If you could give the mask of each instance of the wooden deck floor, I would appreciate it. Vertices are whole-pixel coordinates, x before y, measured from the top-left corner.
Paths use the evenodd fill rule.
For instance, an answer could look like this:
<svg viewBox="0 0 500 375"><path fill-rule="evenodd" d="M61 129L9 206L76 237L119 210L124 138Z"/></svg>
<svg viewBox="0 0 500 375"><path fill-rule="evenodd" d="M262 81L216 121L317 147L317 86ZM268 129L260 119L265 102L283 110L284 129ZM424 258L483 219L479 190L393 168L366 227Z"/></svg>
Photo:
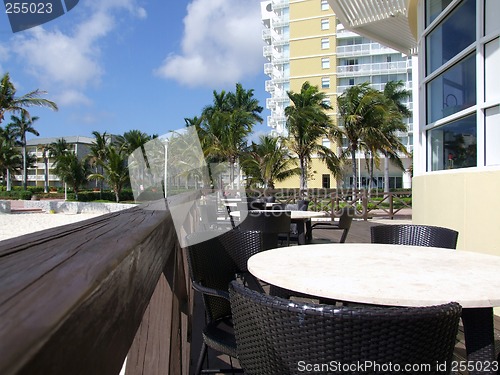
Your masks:
<svg viewBox="0 0 500 375"><path fill-rule="evenodd" d="M347 243L370 243L370 227L375 225L395 223L402 221L379 220L370 220L366 221L360 220L354 220L346 240ZM319 229L313 230L313 238L312 243L319 243L338 242L342 231ZM466 356L465 353L465 343L463 330L460 324L454 355L454 361L464 361ZM210 354L210 365L215 367L224 368L228 366L228 359L223 356L216 357ZM495 340L497 352L500 352L500 316L495 316L494 322L495 326ZM198 345L193 345L194 352L192 354L192 360L196 361L198 353ZM453 374L467 375L469 372L454 372ZM210 349L208 353L213 353ZM406 221L409 223L412 221Z"/></svg>

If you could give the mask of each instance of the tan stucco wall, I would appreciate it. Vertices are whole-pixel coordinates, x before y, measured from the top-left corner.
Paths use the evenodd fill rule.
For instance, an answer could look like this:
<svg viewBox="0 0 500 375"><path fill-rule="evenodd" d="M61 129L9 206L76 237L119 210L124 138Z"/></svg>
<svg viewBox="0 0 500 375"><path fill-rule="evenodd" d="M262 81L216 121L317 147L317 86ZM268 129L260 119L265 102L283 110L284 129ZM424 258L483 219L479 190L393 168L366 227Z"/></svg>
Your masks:
<svg viewBox="0 0 500 375"><path fill-rule="evenodd" d="M485 171L460 169L455 171L447 171L414 177L412 182L413 186L413 223L448 227L459 232L459 236L457 248L470 251L475 251L500 255L500 199L499 195L500 177L500 170L491 170Z"/></svg>

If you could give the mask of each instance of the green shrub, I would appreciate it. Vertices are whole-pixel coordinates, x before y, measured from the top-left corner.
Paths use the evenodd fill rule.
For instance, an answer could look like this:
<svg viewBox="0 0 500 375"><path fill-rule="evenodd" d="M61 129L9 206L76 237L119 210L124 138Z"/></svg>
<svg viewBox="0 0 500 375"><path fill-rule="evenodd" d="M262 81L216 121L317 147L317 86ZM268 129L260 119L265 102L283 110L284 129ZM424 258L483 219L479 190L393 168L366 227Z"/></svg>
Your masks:
<svg viewBox="0 0 500 375"><path fill-rule="evenodd" d="M25 200L30 200L32 196L32 192L28 190L21 190L15 189L17 190L7 191L0 191L0 198L14 199Z"/></svg>

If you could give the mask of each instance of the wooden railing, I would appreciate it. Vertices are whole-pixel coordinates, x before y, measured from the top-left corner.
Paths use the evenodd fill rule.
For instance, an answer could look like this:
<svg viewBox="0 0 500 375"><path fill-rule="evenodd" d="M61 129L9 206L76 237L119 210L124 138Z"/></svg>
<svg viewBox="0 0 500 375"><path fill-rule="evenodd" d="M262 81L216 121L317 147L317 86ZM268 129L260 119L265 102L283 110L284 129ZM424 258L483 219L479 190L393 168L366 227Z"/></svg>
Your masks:
<svg viewBox="0 0 500 375"><path fill-rule="evenodd" d="M127 375L148 374L188 374L190 359L190 323L193 301L184 261L170 213L162 200L122 211L0 242L0 375L21 374L118 374L127 356ZM186 203L193 202L192 212L187 217L188 225L195 225L196 211L193 196L185 194L168 200Z"/></svg>

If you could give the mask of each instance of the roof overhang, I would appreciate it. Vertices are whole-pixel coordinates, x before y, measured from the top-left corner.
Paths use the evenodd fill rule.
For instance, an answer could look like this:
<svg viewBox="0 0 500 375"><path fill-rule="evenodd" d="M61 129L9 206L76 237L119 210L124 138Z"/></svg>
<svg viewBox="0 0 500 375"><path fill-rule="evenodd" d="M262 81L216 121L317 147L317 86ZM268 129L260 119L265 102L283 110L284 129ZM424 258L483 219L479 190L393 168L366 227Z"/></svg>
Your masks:
<svg viewBox="0 0 500 375"><path fill-rule="evenodd" d="M344 27L349 30L385 45L408 55L416 54L417 47L415 24L413 19L416 14L412 14L416 9L416 3L419 1L411 0L328 0L337 17Z"/></svg>

